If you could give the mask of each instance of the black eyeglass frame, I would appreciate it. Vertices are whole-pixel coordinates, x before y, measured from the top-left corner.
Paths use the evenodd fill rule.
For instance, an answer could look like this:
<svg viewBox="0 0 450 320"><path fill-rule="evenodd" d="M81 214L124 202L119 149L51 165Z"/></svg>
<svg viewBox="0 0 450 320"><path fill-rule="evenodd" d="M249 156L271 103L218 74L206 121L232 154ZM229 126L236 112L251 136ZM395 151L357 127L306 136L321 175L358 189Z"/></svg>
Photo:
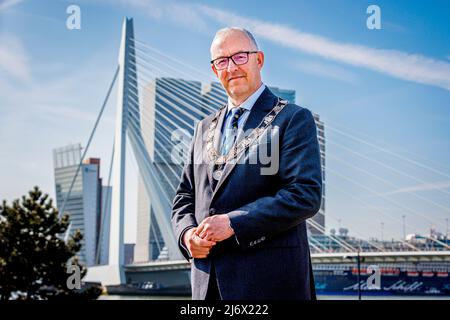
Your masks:
<svg viewBox="0 0 450 320"><path fill-rule="evenodd" d="M215 59L210 61L210 62L216 69L217 70L223 70L227 68L229 64L230 59L232 60L235 65L243 65L247 63L248 63L248 58L249 54L257 53L260 51L239 51L230 56L224 57L219 57ZM243 53L247 54L247 59L245 63L239 63L241 64L236 63L233 57L238 54L242 54ZM222 59L223 59L226 58L228 59L226 67L218 69L214 62L217 60Z"/></svg>

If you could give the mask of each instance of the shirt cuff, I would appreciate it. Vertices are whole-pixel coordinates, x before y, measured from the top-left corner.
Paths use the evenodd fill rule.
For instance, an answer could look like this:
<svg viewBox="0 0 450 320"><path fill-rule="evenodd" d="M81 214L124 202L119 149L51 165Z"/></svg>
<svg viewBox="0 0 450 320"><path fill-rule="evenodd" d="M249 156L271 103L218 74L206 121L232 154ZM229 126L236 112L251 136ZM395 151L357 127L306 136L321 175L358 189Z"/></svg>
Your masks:
<svg viewBox="0 0 450 320"><path fill-rule="evenodd" d="M180 247L184 249L187 254L190 260L191 259L193 258L190 253L190 252L187 248L184 242L184 236L186 232L190 229L194 228L196 226L188 226L190 227L186 227L181 233L179 243Z"/></svg>

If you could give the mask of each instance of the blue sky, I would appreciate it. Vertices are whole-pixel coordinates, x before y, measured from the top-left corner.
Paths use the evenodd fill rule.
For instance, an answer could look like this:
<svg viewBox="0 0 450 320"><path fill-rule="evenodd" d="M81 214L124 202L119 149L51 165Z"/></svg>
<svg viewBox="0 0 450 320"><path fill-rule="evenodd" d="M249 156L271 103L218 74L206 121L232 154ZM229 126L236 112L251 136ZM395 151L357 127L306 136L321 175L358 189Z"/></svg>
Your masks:
<svg viewBox="0 0 450 320"><path fill-rule="evenodd" d="M216 30L225 25L239 25L252 30L267 58L262 77L266 84L297 90L297 103L319 114L326 125L327 151L326 202L327 228L348 227L351 235L380 238L382 221L384 239L397 238L402 235L401 216L406 215L407 233L428 233L432 226L445 234L445 219L450 217L450 5L447 1L282 1L262 6L260 1L146 1L142 0L92 1L32 1L2 0L0 4L0 151L0 198L11 200L19 197L37 184L54 197L52 149L70 143L80 142L85 145L116 66L122 20L124 16L134 17L136 38L207 73L209 69L209 44ZM88 155L101 157L106 168L112 143L114 103L110 104ZM130 163L126 240L133 243L135 235L135 165ZM73 3L81 8L81 30L67 30L66 25L66 8ZM369 30L366 26L367 8L372 3L381 8L381 30Z"/></svg>

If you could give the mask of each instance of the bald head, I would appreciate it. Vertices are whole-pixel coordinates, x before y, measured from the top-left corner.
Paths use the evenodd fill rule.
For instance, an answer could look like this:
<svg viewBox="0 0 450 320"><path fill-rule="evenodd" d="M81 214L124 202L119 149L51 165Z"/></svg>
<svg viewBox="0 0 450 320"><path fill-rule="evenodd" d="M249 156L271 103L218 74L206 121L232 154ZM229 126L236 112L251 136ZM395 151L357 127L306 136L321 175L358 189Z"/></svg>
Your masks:
<svg viewBox="0 0 450 320"><path fill-rule="evenodd" d="M250 50L259 51L259 48L255 39L251 32L246 29L242 28L234 27L227 27L221 29L217 31L211 44L210 53L211 51L211 58L213 59L214 58L213 53L213 48L223 42L225 39L236 35L239 34L244 37L247 38L248 42L248 47Z"/></svg>

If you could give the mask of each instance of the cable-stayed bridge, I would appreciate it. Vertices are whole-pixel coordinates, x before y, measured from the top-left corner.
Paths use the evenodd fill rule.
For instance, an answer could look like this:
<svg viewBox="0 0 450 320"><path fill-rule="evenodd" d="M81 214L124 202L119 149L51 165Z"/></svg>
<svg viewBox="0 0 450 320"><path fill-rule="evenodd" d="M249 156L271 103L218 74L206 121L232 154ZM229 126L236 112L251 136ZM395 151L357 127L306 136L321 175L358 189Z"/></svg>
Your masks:
<svg viewBox="0 0 450 320"><path fill-rule="evenodd" d="M100 281L105 285L118 285L128 283L141 283L157 280L167 285L186 283L189 278L189 264L182 257L172 230L170 219L172 202L195 125L201 119L214 112L227 101L223 89L208 75L178 59L171 57L143 41L135 38L133 20L126 18L123 23L117 69L82 158L84 158L114 86L116 87L117 100L113 151L110 165L108 184L112 186L110 222L109 229L109 264L90 267L87 277L88 281ZM315 218L307 221L313 262L319 265L348 263L353 264L356 257L366 263L386 265L390 263L412 264L434 262L450 262L450 247L448 238L425 236L419 241L407 241L403 238L389 246L382 242L374 240L355 240L348 237L326 232L324 224L325 213L324 204ZM135 263L125 266L124 253L124 227L127 213L125 209L127 140L136 160L139 182L138 230ZM422 213L410 206L398 202L355 179L325 166L325 129L347 136L357 142L389 152L386 148L375 145L343 129L337 125L323 124L317 115L318 138L321 145L323 176L331 174L346 180L408 213L438 225L442 223ZM327 183L326 188L341 193L353 201L369 206L367 201ZM449 208L418 193L410 192L418 199L449 213ZM367 161L378 161L353 149L334 141L327 141ZM394 182L360 168L361 172L393 187L397 187ZM327 158L352 166L356 165L332 154L327 154ZM378 165L405 175L409 174L380 161ZM374 211L390 219L396 219L378 208ZM430 167L426 167L438 174L447 176L446 172ZM404 162L414 162L415 166L426 166L416 161L405 157ZM426 182L411 176L419 183ZM278 94L290 94L281 90ZM399 220L399 225L406 222ZM441 191L450 195L445 189Z"/></svg>

